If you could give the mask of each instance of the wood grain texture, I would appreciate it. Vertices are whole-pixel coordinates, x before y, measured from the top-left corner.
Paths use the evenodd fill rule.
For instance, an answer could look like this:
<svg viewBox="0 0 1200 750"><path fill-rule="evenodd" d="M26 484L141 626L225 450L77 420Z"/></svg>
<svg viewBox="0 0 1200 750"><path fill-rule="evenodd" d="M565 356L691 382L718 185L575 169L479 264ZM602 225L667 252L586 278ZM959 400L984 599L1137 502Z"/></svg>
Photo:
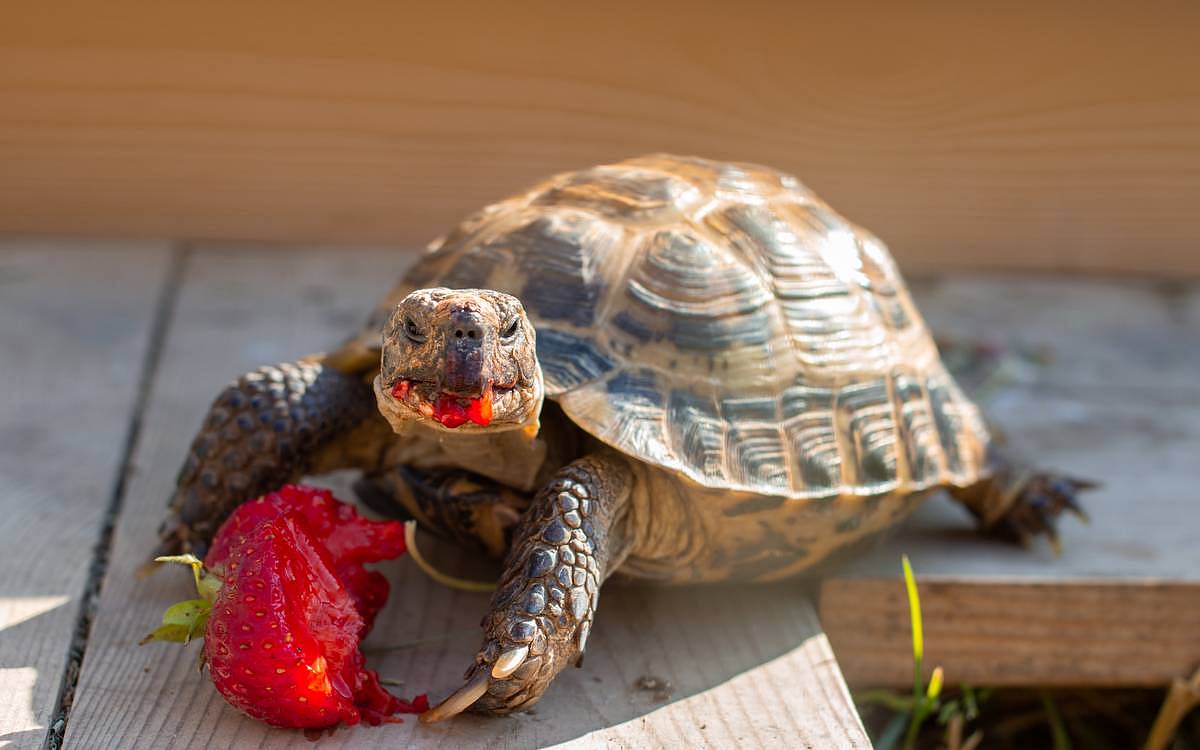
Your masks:
<svg viewBox="0 0 1200 750"><path fill-rule="evenodd" d="M1161 687L1187 671L1188 665L1200 664L1200 587L1195 583L1095 580L1029 582L925 577L919 581L925 628L926 665L943 667L948 682L996 687L1015 686ZM905 590L900 581L879 579L837 579L824 584L821 601L822 621L839 653L839 662L851 684L911 688L913 672Z"/></svg>
<svg viewBox="0 0 1200 750"><path fill-rule="evenodd" d="M130 485L66 737L67 748L280 748L304 741L298 733L273 730L233 711L194 668L195 651L159 644L137 647L137 641L168 604L188 594L187 576L171 570L140 582L132 574L150 549L177 466L211 398L224 382L257 364L291 358L335 343L353 329L399 272L397 256L387 253L238 252L201 252L189 263L147 412L135 463L140 469ZM805 590L794 584L767 588L660 591L634 588L606 589L584 669L565 671L533 713L495 720L466 716L444 725L423 727L410 717L403 725L341 730L316 742L316 747L678 747L762 747L863 748L870 747ZM404 679L403 695L427 690L437 698L452 689L477 648L486 595L455 592L433 585L405 558L383 568L393 581L393 597L370 639L372 664L386 677ZM631 686L640 675L669 679L675 687L665 703ZM438 567L451 568L457 559L452 551L436 547L430 551Z"/></svg>
<svg viewBox="0 0 1200 750"><path fill-rule="evenodd" d="M122 450L134 409L157 299L165 279L168 255L149 246L65 242L1 241L0 250L0 572L0 748L41 748L53 720L90 568L122 460Z"/></svg>
<svg viewBox="0 0 1200 750"><path fill-rule="evenodd" d="M1195 520L1200 446L1200 287L1019 280L949 279L917 286L917 300L934 330L958 337L981 338L1016 351L1040 350L1054 359L1044 364L1007 365L1008 374L990 387L987 408L1015 451L1038 463L1102 482L1102 488L1084 496L1092 524L1063 520L1063 554L1057 558L1045 544L1026 549L978 540L964 511L941 498L930 499L907 524L840 569L838 578L823 583L820 608L823 622L852 684L911 685L907 604L899 577L899 556L909 553L917 573L925 617L926 665L944 665L947 680L999 685L1160 685L1194 670L1200 655L1200 529Z"/></svg>
<svg viewBox="0 0 1200 750"><path fill-rule="evenodd" d="M0 227L11 230L312 241L338 240L418 246L449 229L466 213L550 173L658 150L767 163L796 173L835 206L888 241L904 268L981 267L1125 270L1166 275L1199 272L1200 78L1187 73L1200 67L1200 5L1163 0L1009 4L1004 9L942 3L839 3L820 6L766 2L557 5L545 3L402 6L377 0L336 10L317 2L209 3L201 14L170 4L123 0L102 5L77 1L9 8L0 37Z"/></svg>

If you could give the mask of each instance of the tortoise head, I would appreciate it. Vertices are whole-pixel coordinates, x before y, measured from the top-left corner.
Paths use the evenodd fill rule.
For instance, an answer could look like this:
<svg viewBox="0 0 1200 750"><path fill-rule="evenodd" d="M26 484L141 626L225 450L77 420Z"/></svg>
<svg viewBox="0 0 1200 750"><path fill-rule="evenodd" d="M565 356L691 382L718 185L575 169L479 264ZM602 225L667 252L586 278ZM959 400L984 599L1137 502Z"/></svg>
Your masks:
<svg viewBox="0 0 1200 750"><path fill-rule="evenodd" d="M535 332L518 299L492 290L433 288L414 291L396 306L383 330L381 368L374 384L379 410L398 433L414 423L424 423L442 430L495 431L537 426L543 398L543 382L535 346Z"/></svg>

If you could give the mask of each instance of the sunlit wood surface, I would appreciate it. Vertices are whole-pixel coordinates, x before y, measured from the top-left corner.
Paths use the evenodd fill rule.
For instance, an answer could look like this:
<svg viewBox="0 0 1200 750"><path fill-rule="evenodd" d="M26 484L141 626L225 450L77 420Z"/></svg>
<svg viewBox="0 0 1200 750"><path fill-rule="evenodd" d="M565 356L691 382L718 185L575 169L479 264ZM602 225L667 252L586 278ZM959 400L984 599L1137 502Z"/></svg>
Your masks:
<svg viewBox="0 0 1200 750"><path fill-rule="evenodd" d="M41 747L48 727L59 719L59 691L78 640L76 634L83 594L89 588L94 555L117 483L132 418L140 402L138 387L145 363L159 296L169 260L164 247L93 244L86 250L54 243L0 241L0 747Z"/></svg>
<svg viewBox="0 0 1200 750"><path fill-rule="evenodd" d="M807 584L699 589L614 588L606 593L584 669L567 671L534 714L492 721L471 718L431 729L412 721L380 729L342 730L320 740L317 747L444 747L867 746L838 669L856 683L904 684L910 679L906 606L897 571L901 552L914 559L926 609L927 665L942 664L949 680L989 684L1156 684L1195 668L1200 587L1195 492L1200 431L1200 288L1183 283L1088 281L1020 276L954 276L913 282L918 303L939 336L949 342L990 342L1000 355L970 383L1015 448L1047 464L1104 482L1089 499L1091 526L1064 521L1062 557L1039 545L1028 551L980 540L960 510L934 497L911 523L826 573L818 624ZM305 739L265 728L229 709L194 668L194 649L135 645L165 605L188 594L187 575L165 572L141 582L132 573L151 544L176 467L210 399L223 383L254 364L285 359L334 344L356 326L408 259L383 250L107 244L11 240L0 249L0 510L0 747L41 748L66 712L66 748L284 747ZM484 596L439 589L403 559L386 566L396 592L369 643L371 662L404 694L450 690L473 654ZM81 611L98 542L111 522L113 533L101 595ZM668 679L674 687L665 701L632 686L643 675ZM452 549L431 549L440 567L458 565ZM72 652L84 652L79 676ZM347 477L330 479L344 494Z"/></svg>
<svg viewBox="0 0 1200 750"><path fill-rule="evenodd" d="M950 681L994 685L1162 686L1200 665L1200 344L1200 285L973 277L918 284L915 294L933 329L945 337L992 343L1004 351L978 396L1014 451L1037 463L1100 482L1102 487L1084 496L1091 523L1063 519L1061 556L1043 542L1028 548L979 542L963 510L938 497L925 504L910 524L868 547L823 584L820 613L847 677L854 684L912 685L906 599L897 577L900 554L909 553L922 584L928 666L942 665Z"/></svg>
<svg viewBox="0 0 1200 750"><path fill-rule="evenodd" d="M161 252L15 244L0 255L0 279L4 279L4 366L21 385L19 397L6 402L2 435L12 443L43 436L46 450L7 455L0 495L10 516L0 525L5 583L0 595L1 631L0 746L41 748L59 713L58 693L92 555L106 519L116 525L102 593L90 612L86 648L65 729L67 748L259 748L308 743L300 734L273 730L230 709L195 668L196 648L136 644L168 604L188 595L188 577L169 570L143 581L133 575L153 541L180 458L214 393L231 377L259 363L288 359L335 343L357 326L406 261L392 253L297 250L287 255L255 248ZM569 669L532 714L496 720L468 716L445 725L424 728L411 717L402 725L339 730L315 743L317 747L367 747L870 747L805 588L791 582L773 587L694 590L612 589L606 595L583 670ZM406 558L385 566L395 592L370 641L370 661L385 677L405 681L397 693L446 695L473 657L487 596L458 593L432 584ZM123 437L135 418L139 428L117 517L106 518L107 497L118 470ZM633 687L639 677L657 677L673 685L664 697ZM441 567L454 565L453 550L434 550ZM160 337L149 334L157 313ZM136 398L139 376L148 388Z"/></svg>

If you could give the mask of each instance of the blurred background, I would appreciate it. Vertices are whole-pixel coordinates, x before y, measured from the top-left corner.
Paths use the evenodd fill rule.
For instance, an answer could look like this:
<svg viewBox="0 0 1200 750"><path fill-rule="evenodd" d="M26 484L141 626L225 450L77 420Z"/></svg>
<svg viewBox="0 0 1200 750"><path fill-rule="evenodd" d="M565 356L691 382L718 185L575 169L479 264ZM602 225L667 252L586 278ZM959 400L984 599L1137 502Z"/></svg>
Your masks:
<svg viewBox="0 0 1200 750"><path fill-rule="evenodd" d="M428 3L210 2L194 4L118 1L7 4L0 32L0 232L132 237L423 245L470 211L550 173L660 150L760 162L795 173L840 211L882 236L906 269L1010 268L1171 275L1200 272L1200 64L1200 5L1194 3L1022 2L991 10L964 3L693 3Z"/></svg>

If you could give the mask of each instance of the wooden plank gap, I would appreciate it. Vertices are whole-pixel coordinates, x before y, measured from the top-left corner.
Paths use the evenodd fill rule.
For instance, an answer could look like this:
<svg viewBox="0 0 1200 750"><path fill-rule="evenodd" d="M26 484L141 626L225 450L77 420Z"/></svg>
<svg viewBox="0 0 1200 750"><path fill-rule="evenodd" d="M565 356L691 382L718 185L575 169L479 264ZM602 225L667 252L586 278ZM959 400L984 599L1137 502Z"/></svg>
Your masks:
<svg viewBox="0 0 1200 750"><path fill-rule="evenodd" d="M164 274L159 295L155 302L152 325L140 370L133 407L126 430L116 472L83 591L52 717L43 746L47 750L59 750L68 723L75 690L91 630L92 621L108 565L116 523L123 506L134 456L142 430L146 407L149 400L166 338L173 321L190 251L189 243L181 242L173 245L169 264Z"/></svg>

